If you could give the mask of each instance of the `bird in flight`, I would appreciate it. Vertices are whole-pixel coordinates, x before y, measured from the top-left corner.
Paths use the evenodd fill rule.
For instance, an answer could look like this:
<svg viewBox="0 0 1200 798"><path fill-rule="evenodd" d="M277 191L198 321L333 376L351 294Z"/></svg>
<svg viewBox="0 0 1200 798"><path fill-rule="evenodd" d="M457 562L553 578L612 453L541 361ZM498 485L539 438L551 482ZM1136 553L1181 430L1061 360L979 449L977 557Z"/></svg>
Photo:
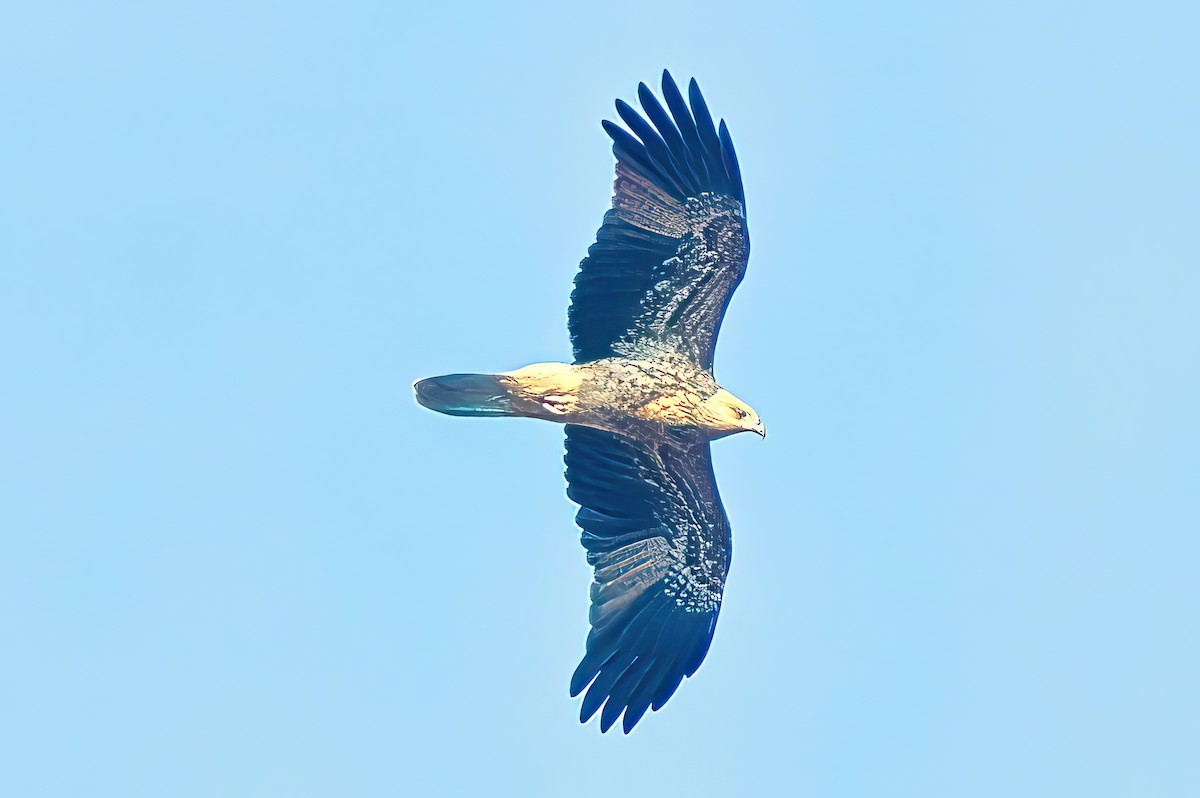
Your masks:
<svg viewBox="0 0 1200 798"><path fill-rule="evenodd" d="M764 423L751 407L718 385L713 376L713 356L721 321L747 266L749 247L742 180L732 141L723 120L716 126L695 80L690 81L687 101L666 70L661 84L665 108L644 83L637 92L646 118L620 99L615 108L629 130L604 120L617 162L612 205L575 277L568 316L574 363L539 363L499 374L455 374L419 380L414 387L420 405L453 416L538 418L565 424L567 496L580 506L576 518L594 575L586 651L570 682L572 697L586 690L579 719L585 723L602 707L600 726L604 733L621 717L627 734L651 707L657 711L698 668L710 648L732 553L730 525L716 487L709 442L744 430L765 437Z"/></svg>

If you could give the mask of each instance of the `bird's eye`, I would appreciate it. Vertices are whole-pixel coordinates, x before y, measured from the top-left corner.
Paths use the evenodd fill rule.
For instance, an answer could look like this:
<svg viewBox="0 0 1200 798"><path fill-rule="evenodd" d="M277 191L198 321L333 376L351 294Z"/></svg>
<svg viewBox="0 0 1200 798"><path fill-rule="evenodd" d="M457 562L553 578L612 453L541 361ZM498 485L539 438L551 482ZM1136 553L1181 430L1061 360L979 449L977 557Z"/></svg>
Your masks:
<svg viewBox="0 0 1200 798"><path fill-rule="evenodd" d="M736 414L738 419L743 419L747 417L748 413L740 408L734 408Z"/></svg>

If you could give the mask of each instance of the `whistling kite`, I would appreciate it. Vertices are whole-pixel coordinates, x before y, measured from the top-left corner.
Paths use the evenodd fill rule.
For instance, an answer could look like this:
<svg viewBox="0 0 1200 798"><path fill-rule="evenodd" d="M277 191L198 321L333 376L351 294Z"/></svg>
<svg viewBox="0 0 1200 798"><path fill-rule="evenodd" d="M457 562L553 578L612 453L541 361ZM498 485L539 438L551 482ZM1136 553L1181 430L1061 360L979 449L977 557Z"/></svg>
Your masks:
<svg viewBox="0 0 1200 798"><path fill-rule="evenodd" d="M613 201L574 281L568 320L574 363L539 363L501 374L456 374L420 380L414 389L423 406L449 415L530 417L565 423L567 496L581 506L576 518L594 575L586 652L570 683L573 697L587 688L580 719L585 723L604 704L600 728L606 732L623 712L625 733L652 707L657 711L703 661L712 639L730 560L731 530L718 493L711 462L710 441L743 430L766 436L763 422L752 408L716 384L712 373L714 348L722 318L746 268L749 248L742 181L731 138L723 121L716 127L695 80L689 84L690 109L669 73L663 72L663 106L643 83L638 95L649 122L619 99L615 107L631 132L604 120L617 159Z"/></svg>

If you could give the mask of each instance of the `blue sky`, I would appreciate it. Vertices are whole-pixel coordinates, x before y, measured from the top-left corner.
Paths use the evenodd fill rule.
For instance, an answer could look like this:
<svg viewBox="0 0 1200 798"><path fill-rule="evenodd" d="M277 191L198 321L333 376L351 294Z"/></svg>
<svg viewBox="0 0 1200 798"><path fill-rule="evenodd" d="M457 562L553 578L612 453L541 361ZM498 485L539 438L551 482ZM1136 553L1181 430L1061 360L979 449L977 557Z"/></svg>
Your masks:
<svg viewBox="0 0 1200 798"><path fill-rule="evenodd" d="M1193 795L1200 792L1200 534L1200 238L1199 16L1191 4L919 3L429 5L416 11L391 4L41 4L7 6L0 36L0 602L0 794L72 796L565 795L1064 796ZM699 673L628 738L578 724L566 683L583 649L589 576L561 476L561 430L541 422L454 420L420 410L410 396L414 378L570 357L564 318L571 278L609 201L612 160L599 120L663 69L698 78L713 111L728 120L744 171L753 253L717 350L717 378L763 414L770 437L738 436L715 445L716 469L736 536L733 567L712 651Z"/></svg>

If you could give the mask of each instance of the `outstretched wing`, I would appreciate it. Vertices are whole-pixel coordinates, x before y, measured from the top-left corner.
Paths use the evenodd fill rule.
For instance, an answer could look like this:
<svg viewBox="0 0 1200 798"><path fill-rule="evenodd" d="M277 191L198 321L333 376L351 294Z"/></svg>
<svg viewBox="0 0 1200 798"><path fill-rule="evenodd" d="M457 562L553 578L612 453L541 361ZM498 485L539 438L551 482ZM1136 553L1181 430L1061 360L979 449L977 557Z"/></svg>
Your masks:
<svg viewBox="0 0 1200 798"><path fill-rule="evenodd" d="M616 109L634 135L606 120L603 126L614 141L613 150L617 160L613 202L575 279L568 316L576 362L636 354L639 347L664 347L683 354L701 367L711 371L718 329L732 294L744 275L749 249L741 175L729 133L722 119L718 133L695 79L689 83L690 109L668 72L663 73L663 94L669 114L644 84L639 84L639 99L649 122L619 99Z"/></svg>
<svg viewBox="0 0 1200 798"><path fill-rule="evenodd" d="M675 691L684 677L693 675L707 654L718 615L731 552L730 530L714 478L708 441L695 433L672 433L654 442L638 441L587 427L567 425L566 456L568 496L581 506L576 518L589 559L595 570L586 652L571 680L572 697L588 688L582 704L581 722L589 720L602 705L601 729L606 732L624 712L623 730L628 733L649 708L659 709Z"/></svg>

